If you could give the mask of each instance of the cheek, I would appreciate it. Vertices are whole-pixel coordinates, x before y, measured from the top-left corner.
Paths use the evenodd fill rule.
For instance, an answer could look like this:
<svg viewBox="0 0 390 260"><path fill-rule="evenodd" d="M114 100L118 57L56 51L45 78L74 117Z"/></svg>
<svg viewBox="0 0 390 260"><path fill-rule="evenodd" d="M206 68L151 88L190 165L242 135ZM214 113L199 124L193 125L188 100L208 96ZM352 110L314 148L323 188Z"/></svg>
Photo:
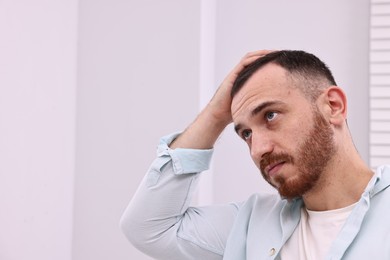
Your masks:
<svg viewBox="0 0 390 260"><path fill-rule="evenodd" d="M294 157L296 157L296 153L297 153L299 149L308 137L310 134L306 126L296 124L295 127L292 127L284 129L280 134L280 138L278 146L282 151L287 153Z"/></svg>
<svg viewBox="0 0 390 260"><path fill-rule="evenodd" d="M295 120L288 124L288 125L285 130L285 134L293 137L293 140L298 140L298 138L305 136L307 136L312 128L312 125L308 123L307 117L306 117L302 115L298 117Z"/></svg>

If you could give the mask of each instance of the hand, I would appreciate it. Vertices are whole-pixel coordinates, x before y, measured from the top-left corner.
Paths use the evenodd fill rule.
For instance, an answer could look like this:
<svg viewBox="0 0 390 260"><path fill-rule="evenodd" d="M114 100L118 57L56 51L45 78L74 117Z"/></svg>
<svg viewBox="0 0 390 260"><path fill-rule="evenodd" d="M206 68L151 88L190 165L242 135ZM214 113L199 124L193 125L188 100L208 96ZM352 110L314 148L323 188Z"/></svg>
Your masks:
<svg viewBox="0 0 390 260"><path fill-rule="evenodd" d="M225 125L225 126L232 122L231 107L231 90L234 83L239 73L247 66L253 62L260 57L272 52L273 51L267 50L261 50L247 53L222 82L218 89L209 103L205 109L218 121Z"/></svg>
<svg viewBox="0 0 390 260"><path fill-rule="evenodd" d="M202 112L198 116L192 124L175 140L170 145L171 149L180 148L207 149L212 148L216 140L227 125L232 122L231 107L231 89L239 73L247 66L258 58L272 52L268 50L261 50L246 54L230 73L228 75L221 84L211 100Z"/></svg>

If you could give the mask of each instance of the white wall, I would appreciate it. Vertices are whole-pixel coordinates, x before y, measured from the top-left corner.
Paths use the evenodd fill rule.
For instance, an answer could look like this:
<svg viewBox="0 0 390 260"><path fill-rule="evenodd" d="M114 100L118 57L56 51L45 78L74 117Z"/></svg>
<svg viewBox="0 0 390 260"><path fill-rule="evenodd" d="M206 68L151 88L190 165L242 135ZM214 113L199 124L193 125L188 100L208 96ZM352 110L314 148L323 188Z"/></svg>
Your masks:
<svg viewBox="0 0 390 260"><path fill-rule="evenodd" d="M71 256L74 161L75 144L76 50L77 0L56 1L28 0L0 1L0 209L0 260L69 260Z"/></svg>
<svg viewBox="0 0 390 260"><path fill-rule="evenodd" d="M79 61L77 137L73 260L140 259L148 259L133 248L119 229L119 219L154 157L159 136L184 128L196 114L198 109L199 37L199 2L178 0L162 1L141 1L85 0L80 2Z"/></svg>

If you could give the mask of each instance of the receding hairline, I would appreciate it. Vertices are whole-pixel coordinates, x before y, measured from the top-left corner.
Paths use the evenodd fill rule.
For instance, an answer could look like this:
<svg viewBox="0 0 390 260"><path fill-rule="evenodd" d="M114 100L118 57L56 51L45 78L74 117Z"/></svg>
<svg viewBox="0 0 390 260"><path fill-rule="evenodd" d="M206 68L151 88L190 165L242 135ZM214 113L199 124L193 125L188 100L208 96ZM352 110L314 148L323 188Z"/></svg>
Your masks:
<svg viewBox="0 0 390 260"><path fill-rule="evenodd" d="M234 98L245 86L255 75L264 69L269 66L276 66L282 69L284 75L286 79L290 83L288 86L293 89L301 91L304 96L310 101L314 102L325 89L330 86L334 85L325 78L318 75L310 75L310 77L305 77L305 74L300 73L296 71L290 71L276 62L270 61L257 68L252 72L250 76L245 79L240 87L231 97Z"/></svg>
<svg viewBox="0 0 390 260"><path fill-rule="evenodd" d="M242 70L238 75L233 85L231 92L232 99L241 89L250 78L259 70L269 64L274 64L280 67L286 71L286 77L288 77L297 88L301 89L304 95L311 99L311 100L316 99L325 88L332 85L337 85L330 70L326 64L313 54L297 50L282 50L278 51L272 52L264 56L260 57Z"/></svg>

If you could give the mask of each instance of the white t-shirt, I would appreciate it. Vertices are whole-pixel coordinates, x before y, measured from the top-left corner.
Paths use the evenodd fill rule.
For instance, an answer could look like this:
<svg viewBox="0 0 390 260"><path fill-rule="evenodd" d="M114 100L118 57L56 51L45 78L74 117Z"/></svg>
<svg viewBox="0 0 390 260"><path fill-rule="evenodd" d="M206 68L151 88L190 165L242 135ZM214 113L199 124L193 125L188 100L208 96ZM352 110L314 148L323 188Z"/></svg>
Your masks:
<svg viewBox="0 0 390 260"><path fill-rule="evenodd" d="M280 252L282 260L294 260L298 259L303 260L315 260L324 259L332 243L335 239L340 230L356 204L353 204L344 208L326 211L310 211L303 207L301 210L301 219L293 234L283 247Z"/></svg>

